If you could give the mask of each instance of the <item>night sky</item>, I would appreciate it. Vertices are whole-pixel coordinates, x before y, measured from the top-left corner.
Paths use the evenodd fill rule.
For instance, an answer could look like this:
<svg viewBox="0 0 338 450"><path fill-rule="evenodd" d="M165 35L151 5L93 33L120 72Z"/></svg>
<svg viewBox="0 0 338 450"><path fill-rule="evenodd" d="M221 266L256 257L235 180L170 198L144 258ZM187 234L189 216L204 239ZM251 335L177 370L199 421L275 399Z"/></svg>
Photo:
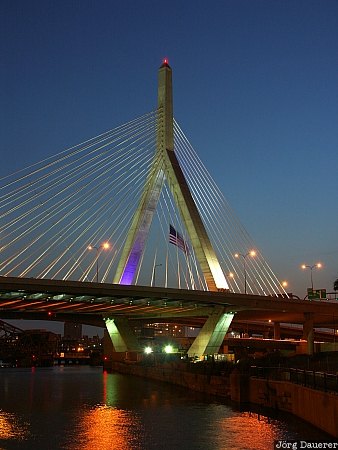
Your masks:
<svg viewBox="0 0 338 450"><path fill-rule="evenodd" d="M2 0L0 7L1 158L0 177L34 163L155 109L157 105L157 70L166 56L173 71L175 117L241 221L280 280L289 280L288 290L303 298L310 283L310 271L301 271L300 264L323 263L323 269L313 271L315 287L333 291L333 282L338 276L337 198L338 186L338 2L334 0L261 0L177 1L96 1Z"/></svg>

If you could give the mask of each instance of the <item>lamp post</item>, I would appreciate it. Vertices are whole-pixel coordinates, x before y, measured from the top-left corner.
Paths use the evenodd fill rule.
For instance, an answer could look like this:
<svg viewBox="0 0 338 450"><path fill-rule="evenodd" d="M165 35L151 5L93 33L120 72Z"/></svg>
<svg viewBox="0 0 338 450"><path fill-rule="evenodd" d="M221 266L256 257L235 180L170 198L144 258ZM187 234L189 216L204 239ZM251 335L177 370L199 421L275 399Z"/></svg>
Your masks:
<svg viewBox="0 0 338 450"><path fill-rule="evenodd" d="M153 274L153 286L155 286L156 276L156 269L157 267L161 267L163 265L161 264L155 264Z"/></svg>
<svg viewBox="0 0 338 450"><path fill-rule="evenodd" d="M97 254L96 261L96 281L98 284L99 280L99 263L98 265L99 258L99 254L100 250L107 250L110 248L110 244L108 242L104 242L99 246L94 246L90 245L86 248L91 251L92 250L96 250Z"/></svg>
<svg viewBox="0 0 338 450"><path fill-rule="evenodd" d="M321 268L322 266L322 264L321 263L317 263L312 265L302 264L301 268L305 270L306 268L310 269L311 279L311 288L313 292L313 276L312 272L314 268Z"/></svg>
<svg viewBox="0 0 338 450"><path fill-rule="evenodd" d="M246 295L247 291L247 283L246 264L246 258L249 256L254 257L256 256L256 252L253 250L250 251L245 254L239 253L234 254L235 258L239 258L241 257L243 258L243 262L244 280L244 292Z"/></svg>

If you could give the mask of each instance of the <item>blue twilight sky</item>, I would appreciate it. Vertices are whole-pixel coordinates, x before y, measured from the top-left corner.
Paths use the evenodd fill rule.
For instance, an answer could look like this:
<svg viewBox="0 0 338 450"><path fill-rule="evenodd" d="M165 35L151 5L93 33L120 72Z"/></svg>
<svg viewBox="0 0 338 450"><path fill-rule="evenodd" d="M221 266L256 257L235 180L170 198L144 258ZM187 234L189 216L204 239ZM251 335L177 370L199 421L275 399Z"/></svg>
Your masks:
<svg viewBox="0 0 338 450"><path fill-rule="evenodd" d="M0 176L10 173L157 108L157 72L163 57L168 57L173 71L175 117L243 224L279 278L289 280L289 290L304 297L310 276L299 269L301 263L311 264L321 261L325 267L314 274L315 287L332 291L333 282L338 276L337 198L338 186L338 0L221 0L206 2L201 0L143 1L2 0L0 5L1 165Z"/></svg>

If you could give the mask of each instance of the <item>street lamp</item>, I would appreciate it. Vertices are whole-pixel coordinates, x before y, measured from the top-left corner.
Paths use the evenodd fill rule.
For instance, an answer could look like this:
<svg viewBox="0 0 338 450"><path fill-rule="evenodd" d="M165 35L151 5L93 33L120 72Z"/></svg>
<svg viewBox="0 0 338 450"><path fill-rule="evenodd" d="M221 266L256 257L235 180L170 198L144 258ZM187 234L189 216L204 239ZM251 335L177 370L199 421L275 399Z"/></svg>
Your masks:
<svg viewBox="0 0 338 450"><path fill-rule="evenodd" d="M244 292L246 295L247 291L247 282L246 277L247 279L246 268L246 259L248 256L255 257L256 255L256 251L252 250L245 254L237 253L234 255L236 259L242 257L243 258L243 262L244 280Z"/></svg>
<svg viewBox="0 0 338 450"><path fill-rule="evenodd" d="M86 248L91 251L92 250L96 250L97 254L96 261L96 281L98 284L99 280L99 266L98 262L99 258L99 251L102 250L107 250L111 247L110 246L109 242L106 241L99 246L94 246L90 245Z"/></svg>
<svg viewBox="0 0 338 450"><path fill-rule="evenodd" d="M322 266L322 264L321 263L317 263L312 265L302 264L301 268L305 270L306 268L310 269L311 277L311 288L313 292L313 277L312 272L314 268L321 268Z"/></svg>
<svg viewBox="0 0 338 450"><path fill-rule="evenodd" d="M164 352L167 354L173 353L174 350L172 345L171 344L167 344L164 348Z"/></svg>

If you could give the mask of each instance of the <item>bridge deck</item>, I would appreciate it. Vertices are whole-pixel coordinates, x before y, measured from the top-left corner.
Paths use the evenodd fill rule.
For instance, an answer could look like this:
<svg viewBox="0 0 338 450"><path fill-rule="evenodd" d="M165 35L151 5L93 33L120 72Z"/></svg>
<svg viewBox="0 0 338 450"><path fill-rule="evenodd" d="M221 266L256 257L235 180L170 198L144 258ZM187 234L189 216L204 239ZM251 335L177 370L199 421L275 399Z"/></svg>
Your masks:
<svg viewBox="0 0 338 450"><path fill-rule="evenodd" d="M198 291L178 289L142 286L137 286L70 281L6 277L0 277L0 317L9 318L20 313L21 317L30 314L46 313L90 316L98 319L115 315L121 315L133 318L162 318L171 317L200 318L207 317L215 305L222 305L227 312L236 312L236 320L255 321L267 321L300 324L304 323L304 313L313 313L314 326L338 328L338 302L301 300L297 299L222 292Z"/></svg>

